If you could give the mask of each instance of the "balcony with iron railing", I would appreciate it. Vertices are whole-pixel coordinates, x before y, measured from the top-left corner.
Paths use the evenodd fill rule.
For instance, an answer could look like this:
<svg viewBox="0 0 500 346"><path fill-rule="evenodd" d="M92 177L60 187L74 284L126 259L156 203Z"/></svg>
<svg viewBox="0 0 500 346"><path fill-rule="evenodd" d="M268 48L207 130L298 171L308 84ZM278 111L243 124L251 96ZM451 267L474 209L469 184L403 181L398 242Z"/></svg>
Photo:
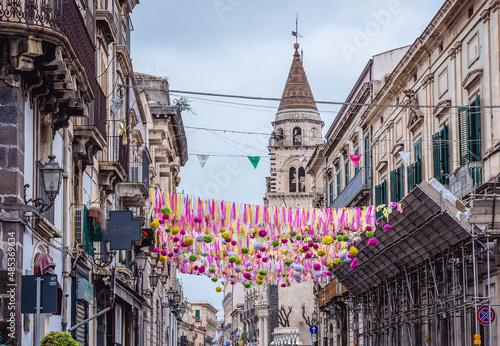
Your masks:
<svg viewBox="0 0 500 346"><path fill-rule="evenodd" d="M360 168L359 170L337 197L330 206L330 208L337 208L348 207L352 203L357 200L361 199L364 195L368 194L370 189L369 172L366 168Z"/></svg>
<svg viewBox="0 0 500 346"><path fill-rule="evenodd" d="M459 169L457 173L449 176L449 188L452 194L456 197L460 199L464 198L468 195L472 193L479 187L482 185L483 167L483 162L469 162L464 165Z"/></svg>

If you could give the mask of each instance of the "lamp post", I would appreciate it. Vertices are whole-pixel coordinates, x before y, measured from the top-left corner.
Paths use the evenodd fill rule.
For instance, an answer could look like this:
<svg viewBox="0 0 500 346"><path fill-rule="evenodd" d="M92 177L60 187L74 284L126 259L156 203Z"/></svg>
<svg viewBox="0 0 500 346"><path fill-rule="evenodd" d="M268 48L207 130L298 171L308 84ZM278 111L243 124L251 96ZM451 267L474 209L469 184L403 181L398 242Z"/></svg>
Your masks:
<svg viewBox="0 0 500 346"><path fill-rule="evenodd" d="M53 206L55 199L59 193L62 176L64 170L60 167L59 163L55 161L56 156L53 154L49 154L49 161L43 165L40 169L44 191L48 199L48 203L41 198L27 200L26 191L30 186L29 184L24 185L24 201L26 205L32 203L35 208L39 210L40 214L48 210Z"/></svg>
<svg viewBox="0 0 500 346"><path fill-rule="evenodd" d="M136 262L136 267L137 275L138 277L136 290L137 290L139 294L142 294L142 277L148 260L144 253L141 251L135 256Z"/></svg>

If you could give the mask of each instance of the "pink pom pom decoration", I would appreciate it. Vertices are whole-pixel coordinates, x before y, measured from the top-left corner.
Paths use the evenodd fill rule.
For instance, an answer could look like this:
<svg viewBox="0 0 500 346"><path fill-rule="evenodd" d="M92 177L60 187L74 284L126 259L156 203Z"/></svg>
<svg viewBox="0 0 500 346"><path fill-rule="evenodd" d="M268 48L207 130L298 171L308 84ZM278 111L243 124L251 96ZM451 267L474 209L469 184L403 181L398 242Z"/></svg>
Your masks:
<svg viewBox="0 0 500 346"><path fill-rule="evenodd" d="M162 256L166 256L167 255L167 251L165 250L161 250L161 254Z"/></svg>
<svg viewBox="0 0 500 346"><path fill-rule="evenodd" d="M359 264L358 265L358 260L355 258L352 262L350 266L351 266L351 270L352 268L353 270L357 268L358 268ZM374 239L373 237L372 239Z"/></svg>
<svg viewBox="0 0 500 346"><path fill-rule="evenodd" d="M315 271L319 271L321 269L321 265L317 263L316 262L313 266L313 267Z"/></svg>
<svg viewBox="0 0 500 346"><path fill-rule="evenodd" d="M280 241L284 244L285 244L289 241L287 239L283 239Z"/></svg>
<svg viewBox="0 0 500 346"><path fill-rule="evenodd" d="M236 246L237 244L238 243L234 240L232 240L231 243L231 245Z"/></svg>
<svg viewBox="0 0 500 346"><path fill-rule="evenodd" d="M371 246L375 246L379 243L378 242L375 238L371 238L370 240L369 238L368 245Z"/></svg>
<svg viewBox="0 0 500 346"><path fill-rule="evenodd" d="M264 230L260 230L258 233L260 237L264 237L267 236L268 232L267 234L267 231Z"/></svg>
<svg viewBox="0 0 500 346"><path fill-rule="evenodd" d="M366 231L371 231L372 229L372 227L370 226L366 226Z"/></svg>
<svg viewBox="0 0 500 346"><path fill-rule="evenodd" d="M158 253L159 252L159 248L157 247L156 246L153 250L154 253Z"/></svg>
<svg viewBox="0 0 500 346"><path fill-rule="evenodd" d="M175 237L171 240L174 242L179 242L180 239L177 237Z"/></svg>
<svg viewBox="0 0 500 346"><path fill-rule="evenodd" d="M262 260L264 263L268 261L268 258L267 257L263 257Z"/></svg>
<svg viewBox="0 0 500 346"><path fill-rule="evenodd" d="M392 226L388 224L387 224L385 225L384 226L384 230L388 230L392 228Z"/></svg>

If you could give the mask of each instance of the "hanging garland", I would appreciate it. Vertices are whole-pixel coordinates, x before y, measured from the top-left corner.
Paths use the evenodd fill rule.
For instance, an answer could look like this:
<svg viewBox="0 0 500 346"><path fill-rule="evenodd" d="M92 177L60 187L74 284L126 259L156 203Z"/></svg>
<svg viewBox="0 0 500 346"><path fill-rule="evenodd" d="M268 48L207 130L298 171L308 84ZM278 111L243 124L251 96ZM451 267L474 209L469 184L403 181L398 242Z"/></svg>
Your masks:
<svg viewBox="0 0 500 346"><path fill-rule="evenodd" d="M213 281L228 280L233 284L240 281L248 288L254 283L261 285L266 282L285 287L292 283L311 279L315 282L332 274L330 270L334 265L348 265L354 270L359 266L357 245L367 238L369 246L375 246L378 242L375 237L375 230L378 225L375 212L381 212L386 219L395 207L400 212L403 212L399 203L391 203L387 206L329 209L313 209L270 207L202 199L156 191L152 189L150 194L152 223L151 228L155 231L156 246L152 252L159 252L159 258L162 263L169 261L182 273L208 276ZM390 229L391 225L385 224L384 229Z"/></svg>

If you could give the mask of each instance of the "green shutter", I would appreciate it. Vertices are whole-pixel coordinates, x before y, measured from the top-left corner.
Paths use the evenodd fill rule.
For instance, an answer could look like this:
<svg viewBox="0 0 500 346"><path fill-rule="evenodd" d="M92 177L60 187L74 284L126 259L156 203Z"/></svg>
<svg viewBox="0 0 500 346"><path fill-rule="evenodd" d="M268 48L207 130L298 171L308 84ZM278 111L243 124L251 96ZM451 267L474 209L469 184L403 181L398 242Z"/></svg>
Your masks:
<svg viewBox="0 0 500 346"><path fill-rule="evenodd" d="M479 94L476 98L471 104L470 113L469 131L469 145L470 161L473 162L481 161L482 156L481 151L481 111L479 107L480 103Z"/></svg>
<svg viewBox="0 0 500 346"><path fill-rule="evenodd" d="M439 133L435 133L432 137L433 151L433 166L434 178L439 181L441 182L441 164L442 164L440 156L442 142L440 140L440 135Z"/></svg>
<svg viewBox="0 0 500 346"><path fill-rule="evenodd" d="M387 204L387 184L386 180L383 180L381 186L381 204Z"/></svg>
<svg viewBox="0 0 500 346"><path fill-rule="evenodd" d="M459 143L459 147L460 165L462 166L466 164L469 160L468 139L469 141L469 109L464 107L465 108L459 108L458 112L459 128L459 137L458 135Z"/></svg>
<svg viewBox="0 0 500 346"><path fill-rule="evenodd" d="M414 165L412 164L410 165L408 165L407 170L408 191L412 191L415 186L414 173Z"/></svg>
<svg viewBox="0 0 500 346"><path fill-rule="evenodd" d="M397 170L394 170L390 172L390 194L391 198L390 201L393 202L397 202L398 192L398 182L397 180L398 174Z"/></svg>
<svg viewBox="0 0 500 346"><path fill-rule="evenodd" d="M378 206L382 204L382 186L380 185L376 185L375 188L375 206ZM382 213L377 211L376 216L377 219L381 217Z"/></svg>
<svg viewBox="0 0 500 346"><path fill-rule="evenodd" d="M414 145L415 164L414 167L414 181L415 185L421 184L422 180L422 141L420 138ZM402 199L403 192L401 192L401 197Z"/></svg>
<svg viewBox="0 0 500 346"><path fill-rule="evenodd" d="M440 133L441 144L440 151L440 168L442 172L440 181L443 184L449 184L448 177L449 172L450 174L449 153L449 125L445 124Z"/></svg>
<svg viewBox="0 0 500 346"><path fill-rule="evenodd" d="M398 194L396 202L400 202L404 195L404 179L403 166L402 164L398 167L397 172L397 178L398 186L397 188Z"/></svg>

